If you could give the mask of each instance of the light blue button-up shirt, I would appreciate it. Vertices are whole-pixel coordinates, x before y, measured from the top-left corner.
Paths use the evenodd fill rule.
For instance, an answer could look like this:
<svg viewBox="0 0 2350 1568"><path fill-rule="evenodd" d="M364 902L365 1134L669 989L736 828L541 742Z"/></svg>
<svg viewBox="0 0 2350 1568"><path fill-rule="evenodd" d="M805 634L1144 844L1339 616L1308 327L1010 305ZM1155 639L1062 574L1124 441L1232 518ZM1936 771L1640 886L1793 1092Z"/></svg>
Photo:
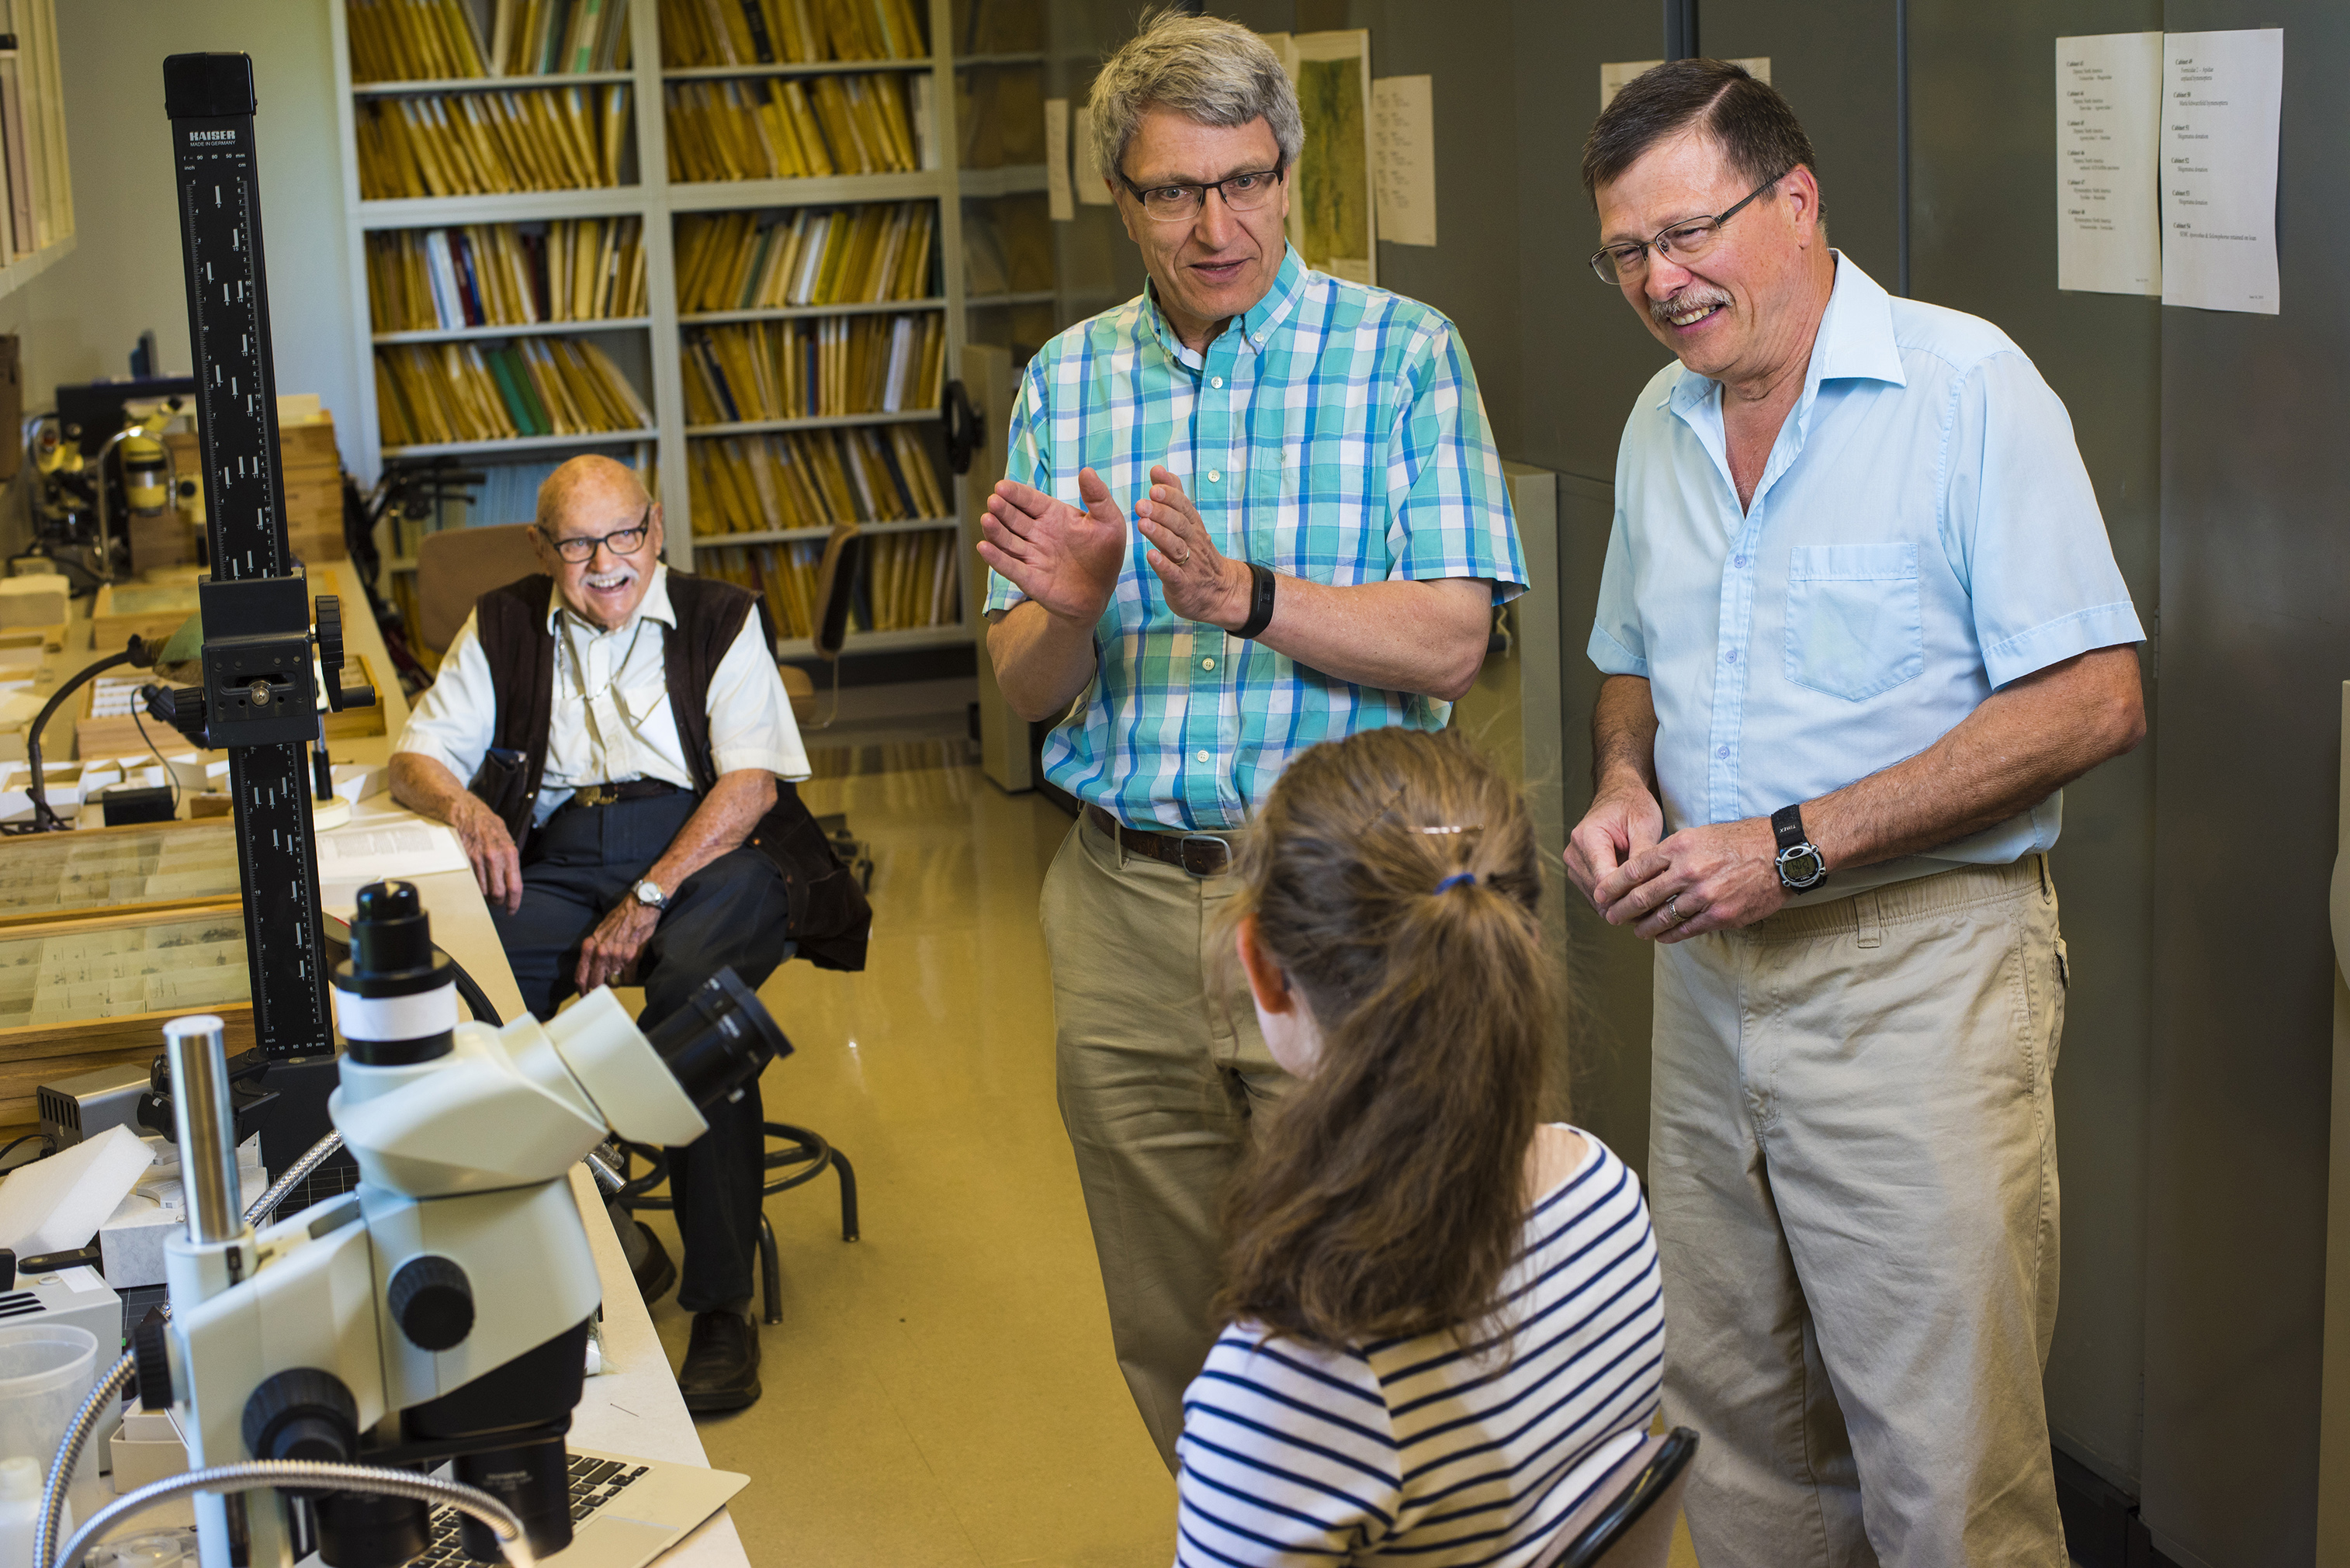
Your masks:
<svg viewBox="0 0 2350 1568"><path fill-rule="evenodd" d="M1659 722L1654 757L1668 830L1757 816L1829 793L1927 749L2002 685L2083 652L2143 639L2063 405L2015 345L1986 321L1889 295L1842 255L1800 396L1780 431L1749 508L1742 515L1727 458L1720 383L1669 364L1636 403L1618 452L1615 518L1588 655L1604 672L1647 678ZM2054 845L2061 824L2061 793L2035 808L1928 854L1834 875L1830 892L1850 892L1968 863L2005 864Z"/></svg>

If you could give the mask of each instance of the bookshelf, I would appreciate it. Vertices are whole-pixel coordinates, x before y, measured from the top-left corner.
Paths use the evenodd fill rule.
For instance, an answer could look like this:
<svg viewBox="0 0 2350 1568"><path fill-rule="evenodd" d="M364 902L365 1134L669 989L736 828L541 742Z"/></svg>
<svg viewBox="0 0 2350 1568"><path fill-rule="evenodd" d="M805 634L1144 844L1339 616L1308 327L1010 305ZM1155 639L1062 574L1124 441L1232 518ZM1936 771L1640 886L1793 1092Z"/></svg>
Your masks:
<svg viewBox="0 0 2350 1568"><path fill-rule="evenodd" d="M74 251L75 227L54 0L0 0L0 33L11 34L16 47L0 51L0 130L8 144L0 161L0 296L16 291Z"/></svg>
<svg viewBox="0 0 2350 1568"><path fill-rule="evenodd" d="M853 512L871 539L853 652L967 645L983 581L945 453L936 387L959 375L966 309L950 0L906 0L928 38L914 57L665 65L663 17L715 14L672 0L617 0L607 68L496 76L451 73L458 53L408 56L414 78L391 76L378 47L366 79L354 79L352 18L473 13L489 38L495 0L326 0L331 23L356 349L363 364L481 362L517 432L491 439L421 440L400 383L381 369L362 379L360 416L345 442L361 483L372 483L387 460L451 457L491 475L472 522L515 522L538 472L580 451L603 451L650 472L666 516L669 563L765 587L780 627L792 628L795 563L822 547L813 505ZM432 231L539 245L556 226L634 219L639 238L642 291L607 312L531 321L463 306L384 321L370 280L370 244ZM876 297L847 297L838 290L754 304L681 300L681 252L697 223L741 213L773 225L816 209L858 211L883 203L928 209L928 265ZM402 129L469 101L484 107L454 131L471 168L509 168L516 183L533 182L487 107L510 104L571 127L577 177L592 152L599 184L577 177L492 194L418 193L474 188L462 168L385 195L383 116L403 114ZM651 419L627 429L522 431L529 391L513 393L491 360L524 342L589 346L624 374ZM882 391L805 405L747 398L760 412L785 409L791 418L714 417L706 379L689 396L698 344L725 340L724 375L786 375L798 345L827 379L875 370L874 344L935 336L931 375L889 367L877 373ZM832 172L791 173L795 106L858 104L856 147ZM712 103L768 105L761 140L717 147L698 118ZM381 541L393 597L412 603L413 536ZM724 504L711 491L719 456L738 462ZM470 240L472 295L486 296L480 261L487 240ZM904 133L885 152L868 125L890 125L889 104ZM809 657L807 638L783 635L778 657ZM764 364L734 352L743 343L769 347ZM910 470L916 452L933 475L926 485Z"/></svg>

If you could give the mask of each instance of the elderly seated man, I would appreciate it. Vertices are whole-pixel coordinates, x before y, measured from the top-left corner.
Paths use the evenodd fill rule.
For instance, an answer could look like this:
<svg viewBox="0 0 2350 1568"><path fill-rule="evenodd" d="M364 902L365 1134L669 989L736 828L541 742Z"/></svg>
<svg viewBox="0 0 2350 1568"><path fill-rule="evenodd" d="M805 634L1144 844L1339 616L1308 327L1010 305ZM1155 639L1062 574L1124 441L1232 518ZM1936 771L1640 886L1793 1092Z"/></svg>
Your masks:
<svg viewBox="0 0 2350 1568"><path fill-rule="evenodd" d="M546 571L482 595L423 695L391 758L392 791L402 805L448 824L463 839L525 1003L542 1020L575 990L583 994L639 963L649 1029L681 1007L710 974L727 965L757 987L792 951L788 877L766 818L809 769L754 595L705 576L672 574L661 563L662 515L630 469L600 455L566 462L544 483L531 538ZM709 1111L710 1132L669 1159L683 1264L678 1303L696 1315L680 1381L687 1407L698 1413L745 1407L759 1397L757 1330L749 1318L764 1151L759 1087ZM649 1301L677 1274L657 1241L631 1221L623 1228ZM504 773L511 824L485 780Z"/></svg>

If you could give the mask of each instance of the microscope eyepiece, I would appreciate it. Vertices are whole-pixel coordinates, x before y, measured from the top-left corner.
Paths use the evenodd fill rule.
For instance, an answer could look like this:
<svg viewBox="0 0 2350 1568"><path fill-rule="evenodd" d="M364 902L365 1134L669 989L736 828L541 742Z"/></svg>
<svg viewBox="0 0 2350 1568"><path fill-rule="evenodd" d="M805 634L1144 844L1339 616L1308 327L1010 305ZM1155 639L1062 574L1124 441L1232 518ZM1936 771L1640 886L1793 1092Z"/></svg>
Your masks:
<svg viewBox="0 0 2350 1568"><path fill-rule="evenodd" d="M351 953L332 972L338 1020L353 1058L369 1066L411 1066L448 1054L458 1015L452 969L447 957L435 950L419 891L413 884L389 880L360 888L351 923Z"/></svg>
<svg viewBox="0 0 2350 1568"><path fill-rule="evenodd" d="M696 1107L712 1106L755 1078L770 1061L791 1053L793 1047L754 993L728 968L722 968L693 993L686 1004L647 1033L647 1037Z"/></svg>

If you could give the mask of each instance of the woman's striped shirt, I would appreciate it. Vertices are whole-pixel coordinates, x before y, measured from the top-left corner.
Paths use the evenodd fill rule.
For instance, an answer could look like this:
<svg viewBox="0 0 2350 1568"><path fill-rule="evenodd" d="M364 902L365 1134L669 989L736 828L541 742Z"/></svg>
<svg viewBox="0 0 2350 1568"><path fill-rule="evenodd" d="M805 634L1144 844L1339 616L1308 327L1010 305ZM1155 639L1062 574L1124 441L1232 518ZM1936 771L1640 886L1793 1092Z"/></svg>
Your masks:
<svg viewBox="0 0 2350 1568"><path fill-rule="evenodd" d="M1590 1134L1579 1169L1536 1204L1526 1219L1524 1252L1504 1282L1499 1337L1469 1346L1451 1332L1331 1350L1267 1336L1260 1324L1237 1322L1222 1334L1186 1396L1186 1426L1180 1446L1178 1563L1197 1568L1228 1564L1315 1564L1363 1561L1451 1565L1530 1563L1648 1429L1658 1407L1664 1333L1658 1262L1649 1217L1634 1174Z"/></svg>

